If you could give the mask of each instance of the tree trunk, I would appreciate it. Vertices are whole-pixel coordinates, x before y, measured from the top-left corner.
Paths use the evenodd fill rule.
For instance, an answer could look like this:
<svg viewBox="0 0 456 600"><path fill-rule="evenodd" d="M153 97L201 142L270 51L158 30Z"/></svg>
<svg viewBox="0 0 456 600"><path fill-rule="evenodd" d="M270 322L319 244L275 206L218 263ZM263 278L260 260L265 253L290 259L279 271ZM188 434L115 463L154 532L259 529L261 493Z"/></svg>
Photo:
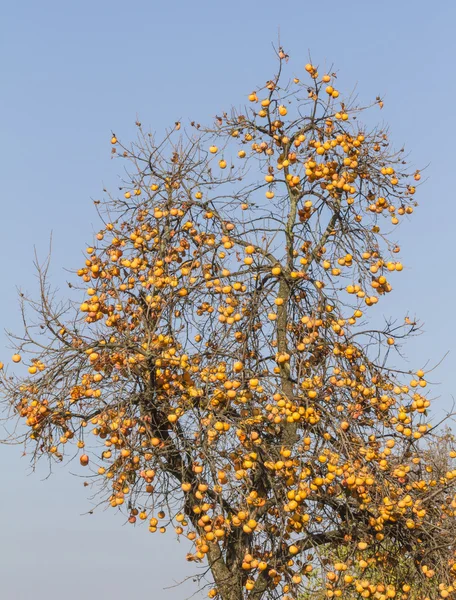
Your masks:
<svg viewBox="0 0 456 600"><path fill-rule="evenodd" d="M222 600L243 600L244 597L241 579L238 572L232 572L226 565L219 547L217 543L210 545L210 549L207 553L212 574L219 594Z"/></svg>

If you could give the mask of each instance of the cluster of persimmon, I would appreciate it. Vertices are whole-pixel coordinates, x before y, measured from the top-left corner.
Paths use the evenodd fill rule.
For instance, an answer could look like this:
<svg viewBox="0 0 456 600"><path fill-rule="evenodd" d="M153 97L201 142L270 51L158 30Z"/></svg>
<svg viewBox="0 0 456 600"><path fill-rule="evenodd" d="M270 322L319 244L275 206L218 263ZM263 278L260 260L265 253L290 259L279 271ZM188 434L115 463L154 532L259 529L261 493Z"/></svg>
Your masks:
<svg viewBox="0 0 456 600"><path fill-rule="evenodd" d="M443 567L441 544L431 542L439 530L443 540L456 516L456 467L439 472L423 458L419 441L432 433L425 372L404 373L388 368L386 359L400 339L416 330L412 321L370 332L364 325L367 310L393 289L390 279L403 270L398 246L381 227L386 216L386 228L413 212L419 172L405 173L403 155L392 151L384 131L367 132L356 119L361 109L340 101L334 75L319 75L317 67L305 65L311 84L295 79L283 88L278 77L250 95L246 114L223 114L212 128L201 130L186 147L167 136L168 151L144 134L141 145L127 150L114 135L111 141L115 150L138 166L120 197L106 200L105 224L87 249L85 262L77 272L84 295L74 308L77 315L66 320L43 301L42 316L50 338L49 349L27 358L28 336L12 360L28 364L28 376L3 377L3 387L40 451L61 460L71 441L112 505L126 510L129 522L146 521L152 533L170 528L194 544L187 560L209 560L216 585L208 594L228 600L252 597L298 598L318 570L324 595L329 598L426 598L435 588L442 599L454 595L456 587L455 547L449 543ZM410 571L394 571L395 561L405 553L418 568L423 596L417 595Z"/></svg>

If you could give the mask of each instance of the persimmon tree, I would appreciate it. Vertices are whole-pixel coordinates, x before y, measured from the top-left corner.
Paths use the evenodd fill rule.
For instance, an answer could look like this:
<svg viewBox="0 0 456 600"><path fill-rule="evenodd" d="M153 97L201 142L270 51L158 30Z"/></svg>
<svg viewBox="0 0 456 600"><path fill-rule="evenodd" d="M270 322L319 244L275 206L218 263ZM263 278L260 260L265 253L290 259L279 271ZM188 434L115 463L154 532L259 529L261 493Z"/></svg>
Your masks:
<svg viewBox="0 0 456 600"><path fill-rule="evenodd" d="M424 449L438 430L428 414L430 403L424 371L404 369L400 351L403 341L420 329L410 317L384 321L375 309L402 271L395 227L414 211L416 186L421 177L390 144L386 129L362 125L363 111L382 108L380 97L365 108L339 96L336 74L320 74L315 66L307 63L300 79L285 80L286 55L279 49L277 75L249 96L246 108L221 113L211 127L174 125L160 141L140 128L137 142L129 146L112 137L113 154L127 161L129 174L118 193L96 203L102 224L74 278L72 299L62 303L47 282L48 264L39 267L41 291L39 299L22 297L24 334L11 337L16 351L12 361L25 363L29 373L2 371L1 391L10 419L25 420L24 442L34 461L44 455L52 461L78 455L102 501L126 513L131 524L145 521L151 533L171 529L194 544L186 560L203 563L211 583L208 596L229 600L276 598L297 599L302 593L344 598L453 598L456 590L454 450L447 444L447 471L435 466Z"/></svg>

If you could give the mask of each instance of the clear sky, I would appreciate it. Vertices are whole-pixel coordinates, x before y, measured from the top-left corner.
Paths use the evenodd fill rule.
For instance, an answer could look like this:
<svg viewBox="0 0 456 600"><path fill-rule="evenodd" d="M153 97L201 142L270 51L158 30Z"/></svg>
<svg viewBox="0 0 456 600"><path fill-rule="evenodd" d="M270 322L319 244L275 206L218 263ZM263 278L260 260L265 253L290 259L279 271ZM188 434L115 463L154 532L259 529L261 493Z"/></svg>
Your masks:
<svg viewBox="0 0 456 600"><path fill-rule="evenodd" d="M134 139L136 118L157 131L177 120L191 118L205 122L232 104L244 104L247 94L274 74L275 63L271 46L280 32L282 44L291 57L290 73L303 78L310 51L314 65L336 65L339 89L349 91L356 85L362 101L383 95L386 107L377 116L390 124L393 141L411 151L415 167L429 166L426 173L430 180L420 189L418 212L399 232L405 271L394 279L394 292L386 310L402 319L407 311L425 321L425 334L409 343L410 367L418 368L451 353L431 378L441 383L436 389L439 414L451 406L456 326L452 315L456 286L452 271L456 218L453 113L456 90L454 69L456 4L449 1L398 0L300 1L218 1L91 0L66 1L4 0L0 8L2 69L0 172L2 199L0 247L2 283L0 329L20 329L15 286L33 290L36 281L32 266L34 244L44 257L53 231L53 278L63 283L69 275L62 269L80 266L82 252L98 225L91 200L100 196L104 184L114 189L123 164L109 159L111 130L124 140ZM49 480L45 469L29 476L28 460L18 447L0 447L2 490L0 497L0 550L1 596L6 600L149 598L179 600L188 596L194 585L163 590L194 571L185 563L186 548L170 535L148 534L147 529L129 526L111 510L82 517L91 506L83 481L57 468ZM5 337L1 339L0 360L10 361Z"/></svg>

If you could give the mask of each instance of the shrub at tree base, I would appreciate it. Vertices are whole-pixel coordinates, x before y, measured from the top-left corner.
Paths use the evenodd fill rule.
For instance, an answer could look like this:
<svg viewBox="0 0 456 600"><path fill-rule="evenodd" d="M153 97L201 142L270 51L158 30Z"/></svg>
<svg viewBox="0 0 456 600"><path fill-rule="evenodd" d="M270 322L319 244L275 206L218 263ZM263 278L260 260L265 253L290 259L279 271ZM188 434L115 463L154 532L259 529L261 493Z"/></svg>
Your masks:
<svg viewBox="0 0 456 600"><path fill-rule="evenodd" d="M113 154L130 162L130 174L119 195L96 203L103 223L78 273L83 303L58 304L47 282L48 263L40 267L41 299L23 299L25 332L15 340L15 360L29 368L26 377L2 370L2 394L11 416L26 421L26 451L58 461L76 452L92 483L112 507L126 511L130 522L146 521L151 532L171 530L194 544L186 560L207 563L213 580L208 596L229 600L299 597L413 599L456 597L454 452L448 435L443 461L425 449L437 431L429 422L425 372L400 371L399 345L419 328L410 317L381 323L374 305L392 291L392 283L402 269L394 227L416 207L415 189L421 173L409 170L402 151L394 152L382 128L366 129L359 120L364 108L340 98L335 74L320 74L313 65L306 65L302 77L284 83L282 71L288 58L280 48L278 74L250 96L247 108L224 113L207 129L193 122L186 132L178 122L161 142L139 128L138 142L129 147L112 137ZM370 108L377 110L383 106L379 97Z"/></svg>

